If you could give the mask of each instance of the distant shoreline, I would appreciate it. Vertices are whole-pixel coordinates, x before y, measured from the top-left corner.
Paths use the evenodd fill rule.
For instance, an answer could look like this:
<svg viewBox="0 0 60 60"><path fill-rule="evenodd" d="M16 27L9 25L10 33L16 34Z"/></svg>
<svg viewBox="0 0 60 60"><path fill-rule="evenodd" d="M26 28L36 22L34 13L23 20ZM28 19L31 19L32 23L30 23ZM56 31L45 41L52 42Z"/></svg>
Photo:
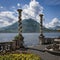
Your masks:
<svg viewBox="0 0 60 60"><path fill-rule="evenodd" d="M60 33L60 31L47 31L42 33L52 33L50 32L55 33ZM0 32L1 33L19 33L17 32ZM41 33L39 32L21 32L24 33Z"/></svg>

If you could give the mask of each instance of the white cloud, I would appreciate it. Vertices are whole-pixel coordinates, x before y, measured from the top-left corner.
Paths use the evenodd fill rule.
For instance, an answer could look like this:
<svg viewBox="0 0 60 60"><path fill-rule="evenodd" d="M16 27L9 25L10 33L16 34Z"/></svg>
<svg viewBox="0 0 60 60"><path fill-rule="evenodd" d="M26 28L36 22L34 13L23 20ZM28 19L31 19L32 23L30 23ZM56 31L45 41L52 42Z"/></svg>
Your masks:
<svg viewBox="0 0 60 60"><path fill-rule="evenodd" d="M20 7L20 3L17 3L17 6Z"/></svg>
<svg viewBox="0 0 60 60"><path fill-rule="evenodd" d="M53 28L57 26L60 26L60 20L58 18L54 18L53 20L52 18L52 21L46 24L44 24L46 28Z"/></svg>
<svg viewBox="0 0 60 60"><path fill-rule="evenodd" d="M23 11L22 11L22 19L28 19L28 18L31 18L34 19L39 22L40 20L39 20L39 14L43 12L43 7L39 4L40 3L34 0L31 0L29 4L25 4L24 6L21 7L23 8ZM12 8L12 11L7 11L7 10L5 10L0 12L0 27L4 27L4 26L7 26L12 24L17 21L18 19L17 19L17 14L18 12L16 11L16 7L14 6L11 7ZM17 4L18 7L17 8L21 8L20 3ZM2 7L1 7L2 8ZM13 11L13 12L12 12ZM2 25L2 26L1 26Z"/></svg>
<svg viewBox="0 0 60 60"><path fill-rule="evenodd" d="M23 7L22 18L22 19L26 19L30 18L35 19L38 23L39 21L39 14L42 13L43 13L43 7L39 4L40 3L35 0L31 0L31 2L27 5L26 3Z"/></svg>
<svg viewBox="0 0 60 60"><path fill-rule="evenodd" d="M1 10L3 7L4 6L0 6Z"/></svg>
<svg viewBox="0 0 60 60"><path fill-rule="evenodd" d="M15 17L14 12L8 11L3 11L1 12L0 13L0 27L4 27L12 24L16 22L17 21L17 17Z"/></svg>
<svg viewBox="0 0 60 60"><path fill-rule="evenodd" d="M4 21L0 20L0 28L3 27L10 25L11 24L7 21Z"/></svg>

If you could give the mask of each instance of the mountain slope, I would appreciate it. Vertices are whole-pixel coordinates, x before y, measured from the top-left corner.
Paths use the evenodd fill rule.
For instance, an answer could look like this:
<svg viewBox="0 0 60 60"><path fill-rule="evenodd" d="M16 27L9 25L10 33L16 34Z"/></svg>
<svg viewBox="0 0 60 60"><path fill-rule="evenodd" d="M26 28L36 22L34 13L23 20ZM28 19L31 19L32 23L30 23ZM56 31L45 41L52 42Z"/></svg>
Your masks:
<svg viewBox="0 0 60 60"><path fill-rule="evenodd" d="M52 29L59 30L60 30L60 26L57 26Z"/></svg>
<svg viewBox="0 0 60 60"><path fill-rule="evenodd" d="M23 32L39 32L39 23L33 20L34 19L30 19L28 20L24 20L22 23L23 28Z"/></svg>
<svg viewBox="0 0 60 60"><path fill-rule="evenodd" d="M23 33L33 33L31 32L35 33L34 32L36 33L40 31L40 24L34 20L32 19L26 19L22 21L23 31ZM14 23L13 25L5 27L1 29L0 28L0 32L18 32L18 22ZM49 30L44 27L44 29L43 27L44 31L45 31Z"/></svg>

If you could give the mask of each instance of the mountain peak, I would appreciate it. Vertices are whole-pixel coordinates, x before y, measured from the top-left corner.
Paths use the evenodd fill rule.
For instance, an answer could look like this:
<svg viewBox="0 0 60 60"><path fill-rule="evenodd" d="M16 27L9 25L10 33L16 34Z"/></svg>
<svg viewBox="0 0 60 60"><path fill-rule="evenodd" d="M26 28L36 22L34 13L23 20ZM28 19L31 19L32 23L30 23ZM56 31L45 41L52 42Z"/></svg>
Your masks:
<svg viewBox="0 0 60 60"><path fill-rule="evenodd" d="M39 26L40 26L38 22L33 19L29 18L31 19L26 19L22 20L23 32L24 33L28 33L35 32L39 32ZM18 32L18 22L15 23L7 27L3 28L3 32ZM1 32L1 31L0 30L0 32Z"/></svg>

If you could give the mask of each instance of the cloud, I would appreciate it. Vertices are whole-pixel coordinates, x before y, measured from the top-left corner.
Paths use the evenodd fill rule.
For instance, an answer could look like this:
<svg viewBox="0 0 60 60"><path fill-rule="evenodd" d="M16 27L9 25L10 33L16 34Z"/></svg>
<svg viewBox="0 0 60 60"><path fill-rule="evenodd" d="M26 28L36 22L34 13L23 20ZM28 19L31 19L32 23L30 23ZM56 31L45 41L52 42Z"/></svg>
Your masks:
<svg viewBox="0 0 60 60"><path fill-rule="evenodd" d="M14 12L8 11L3 11L1 12L0 13L0 27L4 27L12 24L16 22L17 20L17 18L14 14Z"/></svg>
<svg viewBox="0 0 60 60"><path fill-rule="evenodd" d="M17 8L16 6L12 6L10 10L8 11L9 10L4 10L0 11L0 27L4 27L10 25L14 23L18 20L17 16L17 12L18 13L16 9L19 8L23 7L21 8L23 9L22 14L22 20L31 18L36 20L37 22L41 21L39 19L39 14L42 13L43 13L43 7L39 4L40 3L35 0L32 0L28 3L30 4L25 4L24 6L20 6L20 3L17 3ZM12 9L12 10L11 11L11 9Z"/></svg>
<svg viewBox="0 0 60 60"><path fill-rule="evenodd" d="M58 18L54 18L53 20L52 18L52 21L46 24L44 24L46 28L53 28L57 26L60 26L60 20Z"/></svg>
<svg viewBox="0 0 60 60"><path fill-rule="evenodd" d="M44 4L45 3L49 5L60 5L60 0L44 0Z"/></svg>
<svg viewBox="0 0 60 60"><path fill-rule="evenodd" d="M11 8L15 9L17 7L13 6Z"/></svg>
<svg viewBox="0 0 60 60"><path fill-rule="evenodd" d="M4 8L2 7L4 6L0 6L0 9Z"/></svg>
<svg viewBox="0 0 60 60"><path fill-rule="evenodd" d="M31 18L37 20L35 21L39 22L39 14L42 13L43 13L43 7L39 4L40 3L35 0L31 0L31 2L27 5L26 3L23 7L22 18L23 19L27 19Z"/></svg>
<svg viewBox="0 0 60 60"><path fill-rule="evenodd" d="M11 24L7 21L4 21L0 20L0 28L3 27L10 25Z"/></svg>
<svg viewBox="0 0 60 60"><path fill-rule="evenodd" d="M17 3L17 6L20 7L20 3Z"/></svg>

